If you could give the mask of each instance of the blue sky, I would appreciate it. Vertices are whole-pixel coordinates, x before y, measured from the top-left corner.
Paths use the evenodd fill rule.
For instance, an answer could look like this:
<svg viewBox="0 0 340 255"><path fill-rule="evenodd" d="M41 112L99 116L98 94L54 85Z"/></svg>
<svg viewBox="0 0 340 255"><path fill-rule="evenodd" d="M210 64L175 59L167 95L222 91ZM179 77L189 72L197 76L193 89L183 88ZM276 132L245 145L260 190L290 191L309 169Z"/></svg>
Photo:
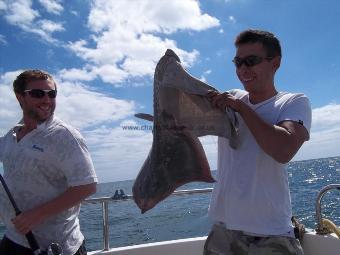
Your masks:
<svg viewBox="0 0 340 255"><path fill-rule="evenodd" d="M11 85L17 74L26 69L38 68L46 70L54 76L58 84L57 115L80 130L86 139L101 183L135 178L148 153L152 143L152 132L144 130L127 131L121 127L128 125L139 127L150 124L136 119L133 114L139 112L152 113L153 73L157 62L167 48L172 48L179 56L190 73L222 91L242 87L235 74L235 69L231 61L235 53L233 42L236 35L243 30L250 28L264 29L275 33L281 42L283 53L282 63L275 80L278 90L304 93L310 98L313 110L313 121L310 141L306 143L293 160L339 156L340 132L340 36L339 30L340 18L340 3L336 0L298 0L273 1L267 0L206 0L202 1L184 0L124 0L72 0L0 0L0 135L4 135L21 117L20 109L12 91ZM216 169L216 137L201 138L212 169Z"/></svg>

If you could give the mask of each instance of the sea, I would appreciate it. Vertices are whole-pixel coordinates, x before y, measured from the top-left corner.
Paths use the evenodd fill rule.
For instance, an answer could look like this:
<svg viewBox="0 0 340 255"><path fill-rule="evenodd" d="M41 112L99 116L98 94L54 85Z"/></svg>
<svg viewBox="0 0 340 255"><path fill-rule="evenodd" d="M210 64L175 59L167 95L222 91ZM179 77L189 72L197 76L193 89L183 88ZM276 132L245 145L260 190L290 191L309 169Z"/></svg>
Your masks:
<svg viewBox="0 0 340 255"><path fill-rule="evenodd" d="M154 208L142 215L138 208L132 200L118 201L109 204L109 238L110 248L145 243L193 237L203 236L208 234L212 224L207 215L211 193L189 195L171 196L161 202ZM340 183L340 157L335 157L289 162L288 169L293 211L293 215L297 216L300 222L310 229L315 229L316 225L315 214L315 202L319 191L328 184ZM86 245L89 251L103 249L102 204L86 204L82 204L80 215L80 224L86 239ZM322 202L322 217L332 220L336 225L340 226L340 190L332 190L324 195ZM99 184L97 193L91 197L104 197L113 196L114 192L121 189L127 194L131 194L133 180L123 181ZM213 184L194 182L180 187L179 189L195 189L213 187ZM2 236L5 228L0 222L0 237ZM217 171L213 171L214 176Z"/></svg>

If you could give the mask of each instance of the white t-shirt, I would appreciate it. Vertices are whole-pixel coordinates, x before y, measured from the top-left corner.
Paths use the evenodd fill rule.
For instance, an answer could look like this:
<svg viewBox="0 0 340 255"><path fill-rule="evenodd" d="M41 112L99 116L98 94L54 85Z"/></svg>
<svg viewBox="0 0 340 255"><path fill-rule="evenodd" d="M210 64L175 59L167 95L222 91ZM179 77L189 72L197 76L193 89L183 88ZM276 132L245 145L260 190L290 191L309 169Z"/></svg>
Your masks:
<svg viewBox="0 0 340 255"><path fill-rule="evenodd" d="M50 200L60 195L69 187L74 186L90 184L98 181L90 155L83 139L79 132L74 129L55 117L51 117L50 119L40 125L25 136L17 143L16 130L21 126L17 126L10 130L5 136L0 138L0 159L3 163L4 173L4 178L8 186L17 205L21 211L26 211ZM46 249L50 243L55 242L60 244L65 255L73 254L78 250L84 239L80 230L78 217L80 208L80 205L68 209L48 219L36 228L33 232L41 248ZM0 186L0 216L6 226L6 230L5 235L13 241L23 246L29 247L25 237L17 232L10 220L15 217L15 213L1 184Z"/></svg>
<svg viewBox="0 0 340 255"><path fill-rule="evenodd" d="M229 145L228 141L224 138L218 138L218 171L217 182L213 190L209 213L211 219L218 222L223 222L228 229L239 230L249 233L261 235L290 235L292 230L291 219L292 214L287 171L286 164L281 164L268 155L260 148L255 139L239 114L237 114L239 123L240 147L234 150ZM265 122L272 124L277 124L283 121L290 120L298 122L304 126L309 133L311 122L311 108L308 98L302 94L294 94L282 92L271 98L258 104L251 104L249 101L249 96L248 92L241 90L234 90L230 92L251 107Z"/></svg>

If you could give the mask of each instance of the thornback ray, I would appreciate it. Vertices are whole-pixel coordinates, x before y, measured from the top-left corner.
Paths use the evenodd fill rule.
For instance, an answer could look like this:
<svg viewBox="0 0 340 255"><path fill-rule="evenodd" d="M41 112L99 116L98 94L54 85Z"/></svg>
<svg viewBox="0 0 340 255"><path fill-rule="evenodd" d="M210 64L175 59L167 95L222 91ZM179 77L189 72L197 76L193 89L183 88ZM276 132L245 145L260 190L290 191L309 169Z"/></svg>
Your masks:
<svg viewBox="0 0 340 255"><path fill-rule="evenodd" d="M231 146L236 149L239 144L237 130L238 123L234 111L228 108L224 111L213 107L206 97L207 93L212 90L217 91L215 88L190 75L182 66L179 58L172 50L168 49L163 57L159 61L154 72L154 115L139 113L134 116L145 120L153 121L153 141L151 149L135 181L132 189L134 201L143 213L151 209L180 186L190 182L199 181L211 183L215 181L211 175L209 164L202 145L198 138L207 135L213 135L228 138Z"/></svg>

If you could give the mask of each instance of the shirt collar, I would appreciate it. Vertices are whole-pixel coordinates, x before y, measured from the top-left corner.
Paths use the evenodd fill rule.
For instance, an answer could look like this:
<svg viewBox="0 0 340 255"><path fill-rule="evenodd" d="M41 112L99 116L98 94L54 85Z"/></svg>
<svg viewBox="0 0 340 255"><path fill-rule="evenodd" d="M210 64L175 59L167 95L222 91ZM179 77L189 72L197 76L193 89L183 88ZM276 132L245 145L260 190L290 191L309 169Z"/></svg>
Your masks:
<svg viewBox="0 0 340 255"><path fill-rule="evenodd" d="M37 125L37 126L34 130L38 131L42 131L43 130L51 123L54 118L54 114L52 114L47 120ZM16 132L22 127L23 127L24 123L23 124L23 119L21 119L18 123L18 124L14 126L13 131Z"/></svg>

